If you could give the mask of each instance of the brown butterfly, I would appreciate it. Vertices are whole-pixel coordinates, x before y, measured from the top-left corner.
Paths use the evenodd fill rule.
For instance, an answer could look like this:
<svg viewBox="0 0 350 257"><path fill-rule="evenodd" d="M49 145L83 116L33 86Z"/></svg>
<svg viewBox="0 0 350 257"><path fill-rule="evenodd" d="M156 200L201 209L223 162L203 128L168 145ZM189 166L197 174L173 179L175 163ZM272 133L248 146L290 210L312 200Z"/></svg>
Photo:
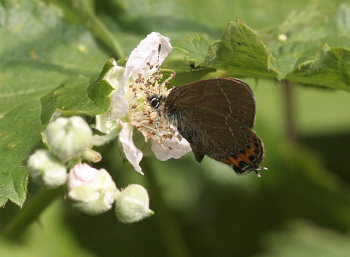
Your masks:
<svg viewBox="0 0 350 257"><path fill-rule="evenodd" d="M152 95L148 99L152 107L161 111L168 118L170 122L176 126L179 132L190 144L193 152L197 161L201 162L205 155L218 161L231 165L235 172L239 174L247 173L250 171L256 171L259 176L259 170L266 170L266 168L258 165L264 160L264 148L261 140L252 129L254 125L256 109L252 89L244 82L235 78L219 78L215 79L203 80L174 88L167 97L160 95Z"/></svg>

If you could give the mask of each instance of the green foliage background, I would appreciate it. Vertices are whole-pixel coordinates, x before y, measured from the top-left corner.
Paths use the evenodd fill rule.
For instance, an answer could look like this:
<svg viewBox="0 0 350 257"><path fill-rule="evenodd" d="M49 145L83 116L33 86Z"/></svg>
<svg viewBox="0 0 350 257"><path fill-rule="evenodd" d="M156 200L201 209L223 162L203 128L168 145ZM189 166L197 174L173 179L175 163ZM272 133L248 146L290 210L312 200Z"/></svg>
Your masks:
<svg viewBox="0 0 350 257"><path fill-rule="evenodd" d="M82 0L64 1L0 0L0 206L6 205L0 212L0 228L4 228L19 210L28 195L28 202L39 189L30 183L27 190L26 159L40 144L40 133L52 117L76 114L90 116L105 112L107 106L101 98L110 92L95 92L93 85L108 57L123 58L150 32L157 31L171 38L174 50L164 67L178 71L173 83L177 85L207 77L224 76L241 77L251 85L257 102L257 132L264 140L266 151L265 165L270 169L259 179L253 174L237 177L229 167L205 158L203 165L196 163L191 153L179 160L161 162L152 157L147 160L149 174L140 177L128 163L124 163L119 150L114 143L99 149L105 158L100 165L110 171L119 187L134 183L143 184L150 191L151 207L157 214L139 224L125 225L118 223L112 211L96 217L81 214L60 198L44 212L38 223L31 225L18 242L0 239L0 256L209 256L265 257L312 256L350 256L350 200L349 196L350 170L349 156L350 150L350 80L350 5L349 1L299 0L284 2L273 0L217 0L151 1L119 0L92 1ZM294 117L300 138L298 143L290 142L287 131L285 84L293 84ZM288 40L278 40L282 33Z"/></svg>

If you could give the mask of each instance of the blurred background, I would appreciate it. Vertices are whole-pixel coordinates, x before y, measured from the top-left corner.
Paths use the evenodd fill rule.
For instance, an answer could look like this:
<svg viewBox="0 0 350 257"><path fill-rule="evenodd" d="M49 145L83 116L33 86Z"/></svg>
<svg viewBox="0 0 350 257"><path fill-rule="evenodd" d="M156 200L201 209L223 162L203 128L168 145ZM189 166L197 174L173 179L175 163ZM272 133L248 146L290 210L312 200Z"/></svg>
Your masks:
<svg viewBox="0 0 350 257"><path fill-rule="evenodd" d="M116 143L99 149L105 158L99 165L107 169L114 177L119 188L132 183L140 183L149 190L151 202L155 215L139 223L128 225L119 223L112 211L96 217L87 216L74 209L62 199L58 200L45 211L39 222L31 226L18 244L0 250L0 256L63 256L182 257L190 256L211 257L293 257L324 256L329 257L350 256L350 147L350 96L348 92L294 85L287 89L274 81L243 78L253 88L257 105L257 117L255 130L264 142L267 156L263 164L269 169L259 178L253 173L239 177L227 166L206 157L202 164L197 163L191 153L181 159L162 162L150 156L144 160L145 176L140 176L124 161ZM250 27L260 33L281 23L291 11L304 9L311 4L330 4L337 1L305 0L284 1L272 0L173 0L167 1L105 0L95 2L96 13L120 42L126 53L130 52L144 36L153 31L158 31L171 38L174 47L190 33L199 33L210 42L219 38L228 21L238 18ZM18 208L10 204L0 213L2 222L6 221ZM101 70L103 61L96 61L96 74ZM29 194L37 189L31 184Z"/></svg>

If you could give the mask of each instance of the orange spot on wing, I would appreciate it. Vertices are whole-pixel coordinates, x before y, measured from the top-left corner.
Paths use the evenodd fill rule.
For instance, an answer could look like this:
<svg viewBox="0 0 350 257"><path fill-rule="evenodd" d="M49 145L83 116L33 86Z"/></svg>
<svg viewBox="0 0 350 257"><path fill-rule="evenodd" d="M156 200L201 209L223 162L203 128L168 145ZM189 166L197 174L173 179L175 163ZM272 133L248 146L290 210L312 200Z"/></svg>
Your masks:
<svg viewBox="0 0 350 257"><path fill-rule="evenodd" d="M232 157L232 156L227 159L223 160L222 161L227 164L242 168L241 166L242 166L241 162L245 163L246 166L256 160L257 156L257 151L256 153L257 148L254 144L253 142L251 145L250 143L250 148L246 150L245 149L245 153L241 153L237 154L237 158Z"/></svg>
<svg viewBox="0 0 350 257"><path fill-rule="evenodd" d="M232 157L228 158L230 159L223 160L223 162L229 164L229 165L233 165L238 166L239 165L239 161L236 159Z"/></svg>
<svg viewBox="0 0 350 257"><path fill-rule="evenodd" d="M233 165L238 166L239 165L239 161L236 159L232 157L229 158L229 159Z"/></svg>
<svg viewBox="0 0 350 257"><path fill-rule="evenodd" d="M247 163L250 163L249 156L251 156L247 153L245 154L239 154L237 158L237 160L238 162L243 161Z"/></svg>

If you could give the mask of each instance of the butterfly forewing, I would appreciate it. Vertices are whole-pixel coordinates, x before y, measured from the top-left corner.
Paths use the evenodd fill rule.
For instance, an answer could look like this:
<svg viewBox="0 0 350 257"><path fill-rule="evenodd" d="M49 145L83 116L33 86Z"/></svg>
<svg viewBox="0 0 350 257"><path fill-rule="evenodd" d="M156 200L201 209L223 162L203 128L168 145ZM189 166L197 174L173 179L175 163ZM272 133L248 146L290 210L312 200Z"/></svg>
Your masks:
<svg viewBox="0 0 350 257"><path fill-rule="evenodd" d="M199 81L179 87L173 89L166 100L166 105L169 109L169 111L176 109L185 109L189 108L189 110L203 110L207 113L211 113L223 117L227 116L250 128L254 127L255 115L255 103L252 92L248 85L242 81L234 78L223 78L219 79L212 79Z"/></svg>

